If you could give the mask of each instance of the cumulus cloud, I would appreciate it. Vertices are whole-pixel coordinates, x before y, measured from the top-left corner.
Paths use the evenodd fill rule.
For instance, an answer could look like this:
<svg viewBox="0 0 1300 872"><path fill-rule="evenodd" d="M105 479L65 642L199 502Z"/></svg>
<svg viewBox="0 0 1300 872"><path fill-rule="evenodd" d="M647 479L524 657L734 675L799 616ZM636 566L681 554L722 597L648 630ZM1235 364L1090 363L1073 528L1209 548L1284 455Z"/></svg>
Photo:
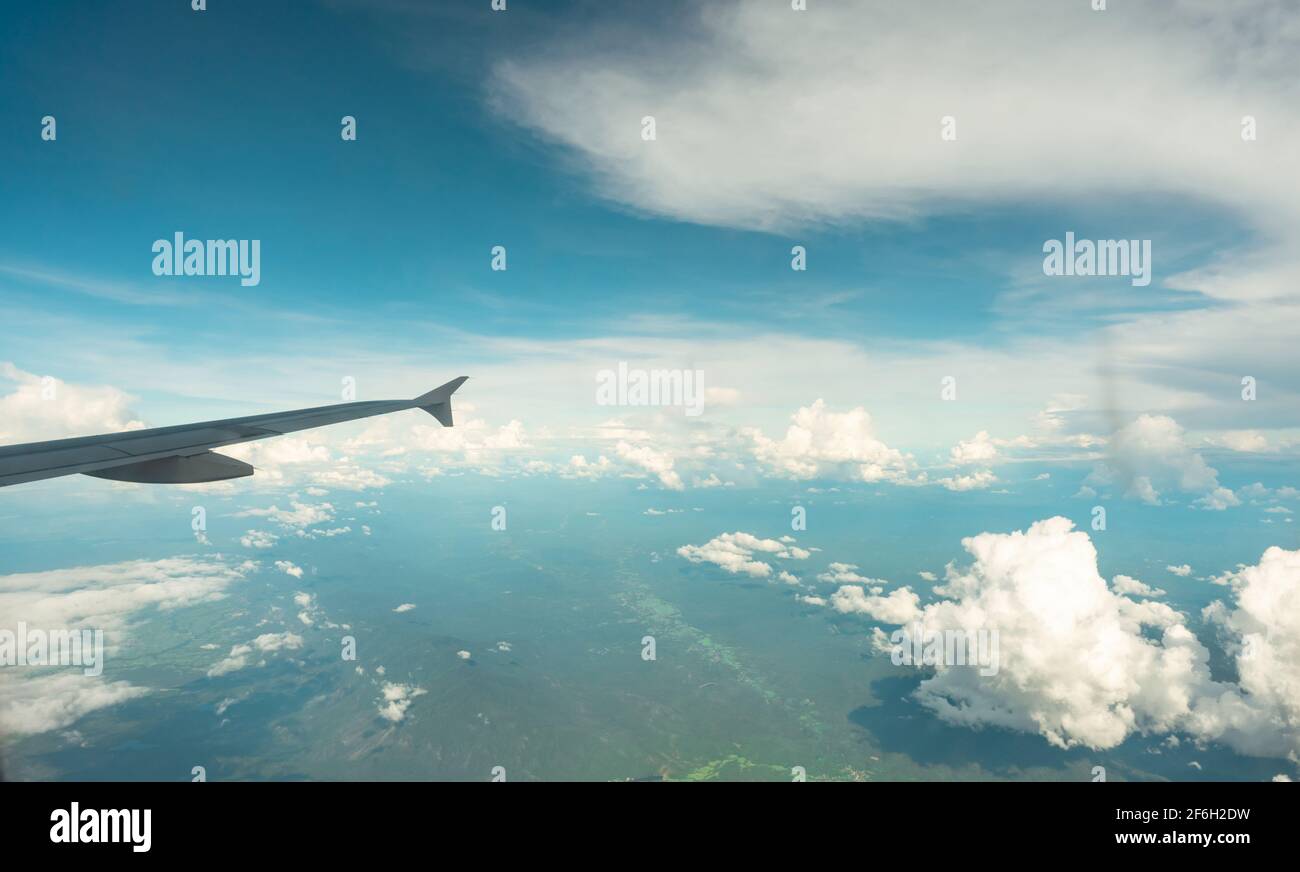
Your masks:
<svg viewBox="0 0 1300 872"><path fill-rule="evenodd" d="M312 473L311 480L317 484L345 490L358 491L383 488L391 484L392 480L381 473L358 464L340 461L327 469L318 470Z"/></svg>
<svg viewBox="0 0 1300 872"><path fill-rule="evenodd" d="M278 535L268 531L250 530L243 535L239 539L241 545L246 548L259 549L266 549L272 547L279 538Z"/></svg>
<svg viewBox="0 0 1300 872"><path fill-rule="evenodd" d="M253 465L257 471L255 481L276 484L300 483L308 485L305 489L308 494L319 496L327 493L326 488L354 491L385 487L393 482L381 472L364 465L346 454L338 455L329 447L335 437L327 429L298 435L288 435L223 447L220 452ZM386 444L391 452L403 433L385 430L393 441ZM342 443L345 447L353 445L354 439ZM370 441L360 440L363 444L370 445Z"/></svg>
<svg viewBox="0 0 1300 872"><path fill-rule="evenodd" d="M507 459L531 448L531 442L523 422L513 419L507 424L492 429L482 418L466 417L453 428L445 428L435 424L418 424L410 428L409 436L404 439L412 450L440 454L440 462L484 468L499 468ZM462 403L460 414L467 415L471 406ZM375 428L387 429L390 425L381 421L374 424Z"/></svg>
<svg viewBox="0 0 1300 872"><path fill-rule="evenodd" d="M1114 592L1122 596L1156 597L1164 596L1166 592L1162 589L1152 588L1139 580L1123 574L1113 577L1111 587Z"/></svg>
<svg viewBox="0 0 1300 872"><path fill-rule="evenodd" d="M599 478L613 471L615 465L606 457L602 454L594 461L588 461L585 455L573 455L566 466L562 470L560 474L570 477L593 479Z"/></svg>
<svg viewBox="0 0 1300 872"><path fill-rule="evenodd" d="M416 697L426 694L426 690L412 685L389 682L384 682L381 687L381 695L378 705L378 714L384 719L394 723L404 720L412 702Z"/></svg>
<svg viewBox="0 0 1300 872"><path fill-rule="evenodd" d="M900 624L915 620L919 613L919 597L907 587L897 589L884 596L876 594L868 595L862 587L854 585L846 585L839 588L831 597L831 604L836 611L847 614L859 613L869 616L874 620L894 624Z"/></svg>
<svg viewBox="0 0 1300 872"><path fill-rule="evenodd" d="M950 450L950 463L960 466L977 464L988 465L998 459L998 453L997 446L987 431L980 431L971 439L960 442Z"/></svg>
<svg viewBox="0 0 1300 872"><path fill-rule="evenodd" d="M303 647L303 637L290 632L261 634L250 642L233 646L228 656L215 664L206 672L209 677L217 677L241 670L253 664L253 658L259 655L273 653L284 650L297 650ZM256 665L265 665L267 659L261 658Z"/></svg>
<svg viewBox="0 0 1300 872"><path fill-rule="evenodd" d="M415 609L416 605L412 603L403 603L391 610L396 613L404 613Z"/></svg>
<svg viewBox="0 0 1300 872"><path fill-rule="evenodd" d="M624 427L618 422L608 422L597 429L595 437L603 440L618 436L611 449L612 458L604 454L598 454L595 460L589 460L586 454L573 454L567 462L545 469L566 478L598 479L613 475L634 478L654 477L665 490L681 491L685 489L684 481L677 465L683 453L675 447L652 442L649 433ZM699 488L728 486L713 474L706 478L694 477L693 486Z"/></svg>
<svg viewBox="0 0 1300 872"><path fill-rule="evenodd" d="M968 667L938 665L935 675L920 685L916 697L944 720L967 725L992 724L1038 733L1057 746L1113 747L1134 730L1172 731L1191 715L1189 697L1208 688L1208 656L1174 611L1155 603L1139 604L1111 592L1096 571L1096 553L1088 537L1063 518L1052 518L1010 534L981 533L962 542L975 561L964 570L949 565L944 585L935 589L943 599L909 615L897 614L885 622L905 625L903 635L984 629L1000 635L1001 668L990 677ZM1157 641L1144 636L1144 626L1160 633Z"/></svg>
<svg viewBox="0 0 1300 872"><path fill-rule="evenodd" d="M0 379L14 385L13 391L0 395L0 444L16 443L109 433L143 428L145 424L129 409L130 397L114 387L94 387L71 384L50 376L40 376L18 369L12 362L0 362Z"/></svg>
<svg viewBox="0 0 1300 872"><path fill-rule="evenodd" d="M683 490L684 486L679 474L674 469L674 458L666 452L658 450L648 445L633 445L624 441L619 441L615 448L616 455L625 462L657 477L663 487L670 490Z"/></svg>
<svg viewBox="0 0 1300 872"><path fill-rule="evenodd" d="M962 540L973 562L962 569L950 563L937 601L924 605L904 587L886 598L869 596L851 585L832 595L832 605L841 612L861 613L884 623L901 625L891 638L877 627L874 640L880 650L945 633L996 632L1001 650L1000 668L987 675L974 666L938 663L916 691L917 700L951 723L972 726L994 725L1039 734L1058 747L1113 748L1134 733L1187 733L1199 741L1219 741L1246 755L1286 757L1300 752L1300 552L1270 547L1256 566L1243 566L1217 580L1234 592L1235 604L1213 603L1203 615L1222 630L1225 651L1233 658L1239 677L1236 683L1211 680L1208 650L1187 627L1185 615L1162 603L1132 599L1127 594L1148 597L1162 593L1123 575L1109 587L1097 572L1097 554L1088 536L1057 516L1009 534L984 533Z"/></svg>
<svg viewBox="0 0 1300 872"><path fill-rule="evenodd" d="M803 560L810 556L810 552L791 544L772 539L761 539L746 532L723 533L703 545L685 545L677 549L677 554L694 563L711 563L732 574L743 574L758 578L766 578L772 576L773 566L757 558L756 553L770 555L774 558ZM783 581L790 582L782 576Z"/></svg>
<svg viewBox="0 0 1300 872"><path fill-rule="evenodd" d="M779 440L770 439L756 428L747 429L744 434L751 440L754 457L776 475L797 479L827 477L872 482L905 480L912 465L911 458L876 438L870 415L860 406L842 414L829 411L823 400L819 399L811 405L796 411L784 437Z"/></svg>
<svg viewBox="0 0 1300 872"><path fill-rule="evenodd" d="M719 487L726 487L733 486L734 482L724 482L715 473L711 473L705 478L695 477L691 485L696 488L705 489Z"/></svg>
<svg viewBox="0 0 1300 872"><path fill-rule="evenodd" d="M292 499L289 509L280 509L277 504L265 509L248 509L236 513L234 517L265 517L286 528L296 528L300 529L332 520L336 514L332 503L307 504Z"/></svg>
<svg viewBox="0 0 1300 872"><path fill-rule="evenodd" d="M1293 760L1300 756L1300 550L1289 551L1275 546L1267 549L1257 564L1243 567L1216 580L1230 588L1235 600L1230 605L1219 601L1204 609L1203 615L1223 630L1226 651L1234 657L1240 691L1222 696L1200 716L1203 732L1222 733L1225 740L1245 753L1266 756L1290 755Z"/></svg>
<svg viewBox="0 0 1300 872"><path fill-rule="evenodd" d="M296 578L302 578L304 574L302 568L290 561L281 560L275 562L275 567L286 574Z"/></svg>
<svg viewBox="0 0 1300 872"><path fill-rule="evenodd" d="M996 476L991 470L978 470L972 473L941 478L937 482L948 490L958 492L986 489L998 481Z"/></svg>
<svg viewBox="0 0 1300 872"><path fill-rule="evenodd" d="M1258 431L1248 430L1228 431L1206 438L1209 444L1226 448L1233 451L1244 453L1262 453L1274 450L1275 446L1270 445L1267 438Z"/></svg>
<svg viewBox="0 0 1300 872"><path fill-rule="evenodd" d="M858 583L874 585L880 585L885 582L879 580L868 578L857 573L858 565L839 562L829 564L828 570L818 575L818 580L830 583Z"/></svg>
<svg viewBox="0 0 1300 872"><path fill-rule="evenodd" d="M256 475L268 481L283 481L292 471L285 468L302 465L327 463L331 456L330 450L313 435L286 435L259 440L223 447L221 453L248 463L257 469Z"/></svg>
<svg viewBox="0 0 1300 872"><path fill-rule="evenodd" d="M300 609L297 616L300 622L306 626L313 626L321 615L321 611L317 604L315 595L309 592L299 591L294 594L294 602ZM294 577L301 577L301 569ZM295 575L290 571L289 574Z"/></svg>
<svg viewBox="0 0 1300 872"><path fill-rule="evenodd" d="M1123 488L1125 495L1153 505L1161 504L1163 491L1172 490L1197 496L1195 503L1205 509L1220 510L1241 504L1239 498L1230 490L1220 485L1217 473L1189 443L1181 426L1170 416L1143 414L1116 432L1110 441L1111 459L1098 465L1086 480L1086 484L1102 487L1114 484Z"/></svg>

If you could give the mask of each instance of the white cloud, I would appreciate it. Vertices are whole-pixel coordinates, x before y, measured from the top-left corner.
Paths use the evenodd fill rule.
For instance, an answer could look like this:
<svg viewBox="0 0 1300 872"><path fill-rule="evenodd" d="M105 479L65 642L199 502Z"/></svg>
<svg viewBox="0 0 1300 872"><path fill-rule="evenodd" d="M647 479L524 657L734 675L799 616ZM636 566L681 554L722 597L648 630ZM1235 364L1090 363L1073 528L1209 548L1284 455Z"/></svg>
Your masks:
<svg viewBox="0 0 1300 872"><path fill-rule="evenodd" d="M340 444L341 437L327 429L299 435L287 435L222 447L222 453L251 464L256 468L255 483L281 485L310 482L304 491L313 497L328 494L327 488L355 491L384 487L392 483L390 479L374 469L362 465L346 455L336 456L329 446ZM391 437L396 440L402 435L398 432ZM291 522L292 512L284 512ZM350 445L351 441L342 441L342 445Z"/></svg>
<svg viewBox="0 0 1300 872"><path fill-rule="evenodd" d="M318 484L346 490L357 491L383 488L391 484L392 480L377 471L357 464L340 461L327 469L318 470L312 473L311 479Z"/></svg>
<svg viewBox="0 0 1300 872"><path fill-rule="evenodd" d="M874 620L896 624L906 623L915 619L919 614L919 597L908 588L899 588L884 596L867 594L861 586L847 585L839 588L831 597L832 606L836 611L847 614L856 613L868 615Z"/></svg>
<svg viewBox="0 0 1300 872"><path fill-rule="evenodd" d="M106 681L73 672L60 672L20 680L0 675L0 734L16 737L62 729L73 724L88 713L149 694L149 689L130 685L127 681Z"/></svg>
<svg viewBox="0 0 1300 872"><path fill-rule="evenodd" d="M1177 576L1183 577L1187 577L1191 575L1192 569L1189 565L1184 564L1180 565L1168 565L1165 567L1167 571Z"/></svg>
<svg viewBox="0 0 1300 872"><path fill-rule="evenodd" d="M283 481L289 473L285 468L308 464L327 464L331 456L329 449L319 441L323 437L313 435L286 435L223 447L220 453L233 457L254 466L257 471L255 475L269 481Z"/></svg>
<svg viewBox="0 0 1300 872"><path fill-rule="evenodd" d="M705 478L695 477L692 483L692 487L704 489L728 486L732 486L734 482L723 482L715 473L711 473Z"/></svg>
<svg viewBox="0 0 1300 872"><path fill-rule="evenodd" d="M869 482L905 480L912 465L910 458L876 438L870 415L861 406L842 414L828 411L823 400L819 399L811 405L796 411L783 439L771 440L755 427L744 432L752 442L754 457L777 475L797 479L833 477Z"/></svg>
<svg viewBox="0 0 1300 872"><path fill-rule="evenodd" d="M1126 575L1116 575L1112 580L1111 588L1117 595L1126 596L1155 597L1164 596L1166 592L1162 589L1152 588L1139 580Z"/></svg>
<svg viewBox="0 0 1300 872"><path fill-rule="evenodd" d="M396 723L404 720L413 699L428 692L423 689L411 685L388 682L384 682L381 688L381 696L378 707L378 712L381 717L389 721Z"/></svg>
<svg viewBox="0 0 1300 872"><path fill-rule="evenodd" d="M613 471L615 465L603 455L598 456L597 461L588 461L584 455L573 455L561 474L573 477L593 479L599 478Z"/></svg>
<svg viewBox="0 0 1300 872"><path fill-rule="evenodd" d="M246 548L259 549L266 549L272 547L279 538L279 536L268 531L252 530L248 530L239 540L241 545Z"/></svg>
<svg viewBox="0 0 1300 872"><path fill-rule="evenodd" d="M983 533L962 541L975 563L962 571L950 565L944 585L935 592L946 598L911 615L896 614L887 622L904 624L903 633L985 629L1000 636L1000 669L990 677L973 668L937 666L936 674L918 687L917 698L946 720L967 725L990 724L1039 733L1058 746L1114 747L1134 730L1170 731L1192 716L1189 698L1208 687L1207 655L1176 612L1158 603L1138 603L1112 593L1096 571L1096 553L1088 537L1063 518L1052 518L1011 534ZM1162 633L1159 642L1143 637L1143 625Z"/></svg>
<svg viewBox="0 0 1300 872"><path fill-rule="evenodd" d="M1209 493L1195 500L1194 504L1208 510L1222 510L1240 505L1240 501L1230 489L1223 487L1216 487Z"/></svg>
<svg viewBox="0 0 1300 872"><path fill-rule="evenodd" d="M818 575L817 579L824 582L841 584L850 583L860 583L874 585L879 585L885 582L862 576L855 571L860 567L856 565L839 562L829 564L828 570Z"/></svg>
<svg viewBox="0 0 1300 872"><path fill-rule="evenodd" d="M1131 600L1125 593L1151 597L1160 593L1127 576L1118 576L1110 589L1097 572L1097 554L1090 540L1067 519L1055 517L1010 534L982 533L962 541L974 561L966 568L949 565L944 585L934 589L942 599L922 607L905 587L887 598L869 597L858 587L844 587L831 598L838 611L859 613L896 625L905 646L915 634L984 631L998 635L999 669L983 675L978 666L938 665L916 692L917 699L946 721L972 726L995 725L1039 734L1058 747L1112 748L1134 733L1185 733L1200 741L1219 741L1244 754L1281 757L1300 755L1300 551L1269 548L1257 566L1242 567L1217 580L1234 591L1235 607L1216 601L1203 616L1220 627L1240 677L1236 685L1210 679L1209 650L1187 629L1185 616L1161 602ZM888 651L894 641L877 628L876 647Z"/></svg>
<svg viewBox="0 0 1300 872"><path fill-rule="evenodd" d="M810 552L790 544L771 539L761 539L749 533L736 532L721 534L703 545L685 545L677 549L678 554L693 563L711 563L732 574L744 574L758 578L768 578L772 573L773 566L756 558L755 553L769 554L778 559L808 559Z"/></svg>
<svg viewBox="0 0 1300 872"><path fill-rule="evenodd" d="M290 561L275 561L275 566L286 574L296 578L302 578L304 574L302 568Z"/></svg>
<svg viewBox="0 0 1300 872"><path fill-rule="evenodd" d="M207 672L208 677L217 677L246 668L252 664L251 659L255 654L267 654L285 650L295 650L303 648L303 638L299 635L290 632L261 634L250 643L238 644L232 647L229 655L211 667ZM262 658L257 665L264 665L266 661Z"/></svg>
<svg viewBox="0 0 1300 872"><path fill-rule="evenodd" d="M1217 601L1204 611L1205 617L1219 625L1225 634L1225 647L1236 661L1239 692L1222 696L1201 717L1199 725L1203 732L1216 734L1246 754L1300 757L1300 550L1290 551L1270 546L1256 565L1242 567L1218 579L1230 588L1235 598L1235 608Z"/></svg>
<svg viewBox="0 0 1300 872"><path fill-rule="evenodd" d="M512 419L509 423L498 428L497 432L484 437L483 444L486 449L514 450L531 447L521 421Z"/></svg>
<svg viewBox="0 0 1300 872"><path fill-rule="evenodd" d="M998 481L996 475L989 470L978 470L973 473L941 478L937 482L948 490L958 492L986 489Z"/></svg>
<svg viewBox="0 0 1300 872"><path fill-rule="evenodd" d="M115 637L126 630L135 614L150 608L169 610L222 599L229 585L244 578L257 564L248 561L235 564L216 557L184 556L152 561L133 561L0 576L0 614L8 621L24 621L31 627L62 628L96 627Z"/></svg>
<svg viewBox="0 0 1300 872"><path fill-rule="evenodd" d="M332 503L307 504L291 499L290 509L280 509L277 504L265 509L249 509L236 513L234 517L266 517L286 528L296 528L300 529L332 520L336 514Z"/></svg>
<svg viewBox="0 0 1300 872"><path fill-rule="evenodd" d="M633 445L621 440L615 447L615 452L620 459L657 477L664 488L671 490L684 490L684 485L679 475L674 469L674 460L671 455L647 445Z"/></svg>
<svg viewBox="0 0 1300 872"><path fill-rule="evenodd" d="M1273 447L1269 443L1266 437L1257 431L1249 430L1241 431L1228 431L1206 439L1210 444L1220 446L1230 450L1245 453L1261 453L1270 451Z"/></svg>
<svg viewBox="0 0 1300 872"><path fill-rule="evenodd" d="M977 464L988 465L998 459L998 452L996 444L987 431L980 431L971 439L960 442L950 450L950 463L960 466Z"/></svg>
<svg viewBox="0 0 1300 872"><path fill-rule="evenodd" d="M403 603L391 610L396 613L404 613L415 609L417 605L410 603Z"/></svg>
<svg viewBox="0 0 1300 872"><path fill-rule="evenodd" d="M509 117L582 156L600 193L624 204L680 220L733 227L781 229L808 222L907 218L1006 200L1106 195L1133 189L1187 191L1192 197L1275 216L1294 215L1298 158L1286 144L1300 138L1300 125L1286 85L1300 43L1287 2L1258 0L1226 6L1197 0L1125 3L1123 29L1085 7L1049 13L1033 0L1009 0L987 7L960 1L882 8L866 0L847 0L800 15L765 4L722 2L698 7L676 22L691 38L608 27L584 38L567 32L565 46L589 45L589 49L560 51L548 44L498 63L493 82L497 105ZM1248 111L1268 120L1278 144L1254 143L1245 159L1237 121ZM1146 118L1149 134L1137 143L1103 119ZM641 141L638 123L644 113L657 117L657 140ZM971 64L972 46L994 46L998 63ZM946 143L939 135L942 115L957 118L959 139ZM1072 93L1072 112L1059 112L1061 93Z"/></svg>
<svg viewBox="0 0 1300 872"><path fill-rule="evenodd" d="M323 612L319 607L314 594L298 590L294 595L294 602L300 609L297 616L300 622L306 626L314 626L317 620L323 617ZM294 577L302 577L300 569ZM295 573L284 570L291 575Z"/></svg>
<svg viewBox="0 0 1300 872"><path fill-rule="evenodd" d="M507 458L521 453L533 447L522 421L515 419L492 430L484 419L468 417L471 406L463 402L459 407L458 415L462 417L453 429L434 424L419 424L412 426L405 440L412 450L437 454L441 463L491 468L498 468ZM386 423L380 422L375 427L389 427Z"/></svg>
<svg viewBox="0 0 1300 872"><path fill-rule="evenodd" d="M1158 239L1151 309L1127 299L1096 321L1098 292L1075 293L1043 279L1036 250L1005 255L1007 286L993 305L1008 346L1000 349L954 332L935 341L909 338L905 348L876 335L863 348L825 341L803 349L777 329L732 340L705 324L695 341L715 350L707 370L766 407L806 403L806 385L816 383L827 402L889 409L890 446L947 446L977 430L1010 432L1038 412L1033 442L1050 451L1100 447L1100 437L1070 430L1090 414L1092 424L1110 429L1109 413L1164 412L1195 430L1243 419L1234 373L1255 373L1267 389L1248 423L1268 444L1299 396L1300 349L1288 328L1300 315L1294 292L1300 189L1300 114L1286 84L1300 42L1285 0L1248 0L1230 7L1201 0L1130 0L1121 18L1060 4L1007 0L993 9L954 0L881 8L868 0L845 0L799 16L778 5L718 1L636 28L596 13L552 43L546 38L498 63L491 84L496 106L511 120L562 146L605 196L635 209L711 225L786 230L899 219L1029 203L1036 213L1067 214L1082 201L1103 208L1110 223L1144 223L1169 195L1256 232L1246 245L1178 276L1168 272L1189 250ZM1118 464L1119 493L1159 501L1171 485ZM962 372L963 402L932 416L935 373ZM1112 118L1144 118L1157 133L1132 149ZM1043 126L1083 75L1089 83L1066 120ZM1034 329L1044 311L1070 327L1070 342ZM1231 500L1210 487L1190 492L1207 509L1227 508ZM644 340L654 355L681 332L679 321ZM1246 112L1260 118L1260 140L1243 143L1238 125ZM938 120L949 113L958 120L959 140L941 141ZM637 134L644 113L657 117L658 138L647 143ZM971 65L971 45L991 47L999 63ZM1224 445L1257 450L1260 438L1227 436ZM1167 308L1169 289L1179 291L1177 308ZM936 36L936 14L952 26ZM981 415L966 402L980 392Z"/></svg>
<svg viewBox="0 0 1300 872"><path fill-rule="evenodd" d="M1162 503L1162 490L1175 490L1183 493L1199 495L1196 503L1206 509L1221 510L1241 503L1233 492L1220 486L1217 471L1208 465L1202 456L1190 447L1183 428L1170 416L1143 414L1115 433L1110 443L1112 455L1110 460L1097 466L1086 480L1088 484L1099 487L1118 483L1126 495L1153 505Z"/></svg>
<svg viewBox="0 0 1300 872"><path fill-rule="evenodd" d="M308 539L332 538L350 533L352 528L348 526L333 528L316 528L304 530L299 530L295 533L299 538Z"/></svg>
<svg viewBox="0 0 1300 872"><path fill-rule="evenodd" d="M0 379L17 384L13 392L0 396L0 444L27 442L115 432L144 428L144 423L129 409L130 397L114 387L92 387L70 384L49 376L40 376L20 370L10 362L0 362Z"/></svg>

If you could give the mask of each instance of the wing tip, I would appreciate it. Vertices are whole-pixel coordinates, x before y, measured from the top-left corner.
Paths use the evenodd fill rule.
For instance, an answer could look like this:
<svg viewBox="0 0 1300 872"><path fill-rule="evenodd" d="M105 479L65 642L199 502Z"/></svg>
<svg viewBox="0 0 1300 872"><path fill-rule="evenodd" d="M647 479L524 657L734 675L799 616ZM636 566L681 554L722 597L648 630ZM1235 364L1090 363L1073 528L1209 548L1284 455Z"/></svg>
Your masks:
<svg viewBox="0 0 1300 872"><path fill-rule="evenodd" d="M414 399L414 403L422 407L446 402L469 378L468 376L460 376Z"/></svg>
<svg viewBox="0 0 1300 872"><path fill-rule="evenodd" d="M434 417L445 427L453 427L453 418L450 400L452 394L468 380L469 376L460 376L416 398L413 403Z"/></svg>

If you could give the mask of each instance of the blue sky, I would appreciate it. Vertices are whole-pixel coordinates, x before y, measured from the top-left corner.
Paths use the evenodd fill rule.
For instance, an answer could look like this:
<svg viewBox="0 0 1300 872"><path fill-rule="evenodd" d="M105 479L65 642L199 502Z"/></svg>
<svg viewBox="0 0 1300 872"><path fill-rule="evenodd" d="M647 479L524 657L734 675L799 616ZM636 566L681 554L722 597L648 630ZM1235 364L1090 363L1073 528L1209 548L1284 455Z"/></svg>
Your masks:
<svg viewBox="0 0 1300 872"><path fill-rule="evenodd" d="M456 430L444 431L416 412L231 450L262 470L255 479L194 491L254 508L346 491L360 497L461 476L615 489L631 510L690 508L695 498L781 505L774 541L791 500L852 507L890 499L912 526L867 575L908 572L908 554L959 556L961 536L1003 535L1060 514L1085 527L1096 504L1134 526L1100 558L1107 575L1138 572L1158 542L1153 572L1189 562L1203 581L1257 562L1267 546L1293 547L1300 359L1294 337L1299 116L1294 109L1294 40L1283 3L1257 0L1247 22L1193 0L1125 4L1097 13L1084 4L941 4L941 11L861 2L797 12L780 3L657 4L653 15L630 3L423 4L398 0L209 5L146 0L136 3L5 4L0 39L0 299L0 443L6 444L332 403L351 379L361 400L413 396L463 373ZM151 245L180 231L190 238L260 239L261 282L153 275ZM593 398L597 374L618 365L702 371L706 413L694 419L675 407L602 407ZM1151 240L1152 282L1044 275L1043 244L1070 231L1080 238ZM44 507L155 498L136 488L81 479L13 488ZM1045 527L1040 538L1087 563L1078 541ZM1218 588L1178 599L1179 608L1199 610ZM697 546L731 528L692 525ZM340 140L342 116L357 118L357 141ZM807 271L790 269L793 245L807 249ZM507 247L508 270L490 269L495 245ZM57 118L57 140L40 137L43 116ZM836 539L850 542L851 519L837 518ZM643 117L656 117L656 140L641 137ZM956 140L939 135L947 116L956 118ZM990 579L1006 568L975 557Z"/></svg>
<svg viewBox="0 0 1300 872"><path fill-rule="evenodd" d="M162 3L129 16L87 3L74 16L35 6L5 36L10 69L0 108L11 130L51 112L61 123L58 145L14 135L3 142L5 163L31 169L7 179L5 261L9 294L48 313L140 334L161 355L280 341L311 316L364 324L416 345L423 337L401 326L414 319L495 336L557 340L623 333L630 317L650 316L752 332L767 329L855 341L974 341L997 348L1025 332L1072 333L1079 322L1008 320L995 305L1013 274L1037 269L1041 240L1071 230L1156 239L1164 275L1196 264L1215 245L1240 235L1240 227L1209 204L1180 202L1160 192L1138 192L1136 201L988 203L900 222L808 221L780 233L668 220L602 196L574 151L543 139L500 106L496 69L547 32L579 13L561 8L435 15L373 14L351 4L258 9L248 6L198 13ZM140 251L179 228L194 237L260 238L266 250L262 285L250 291L222 282L155 281ZM96 285L162 305L128 305L74 289ZM1155 309L1187 303L1156 291L1124 308ZM360 140L340 143L336 129L343 113L359 117ZM798 275L787 268L793 243L809 248L812 269ZM506 244L512 268L503 274L487 270L488 250ZM62 275L67 284L33 281L30 273ZM49 63L52 54L77 63Z"/></svg>

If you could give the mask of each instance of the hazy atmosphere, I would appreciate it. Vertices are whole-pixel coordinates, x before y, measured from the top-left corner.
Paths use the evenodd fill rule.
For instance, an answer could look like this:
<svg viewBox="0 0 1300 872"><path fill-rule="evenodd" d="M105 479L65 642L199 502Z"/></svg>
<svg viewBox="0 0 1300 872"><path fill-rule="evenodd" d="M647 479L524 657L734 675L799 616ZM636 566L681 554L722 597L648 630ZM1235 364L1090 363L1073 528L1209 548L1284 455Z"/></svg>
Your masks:
<svg viewBox="0 0 1300 872"><path fill-rule="evenodd" d="M1300 230L1300 16L1283 0L1080 2L585 2L428 4L397 0L271 2L0 3L0 303L0 447L348 403L415 398L461 375L451 428L418 408L217 448L257 473L214 483L155 484L72 475L0 486L0 764L14 780L1068 780L1282 780L1297 776L1300 752L1300 362L1296 235ZM95 663L28 663L31 639L66 631L100 645Z"/></svg>

